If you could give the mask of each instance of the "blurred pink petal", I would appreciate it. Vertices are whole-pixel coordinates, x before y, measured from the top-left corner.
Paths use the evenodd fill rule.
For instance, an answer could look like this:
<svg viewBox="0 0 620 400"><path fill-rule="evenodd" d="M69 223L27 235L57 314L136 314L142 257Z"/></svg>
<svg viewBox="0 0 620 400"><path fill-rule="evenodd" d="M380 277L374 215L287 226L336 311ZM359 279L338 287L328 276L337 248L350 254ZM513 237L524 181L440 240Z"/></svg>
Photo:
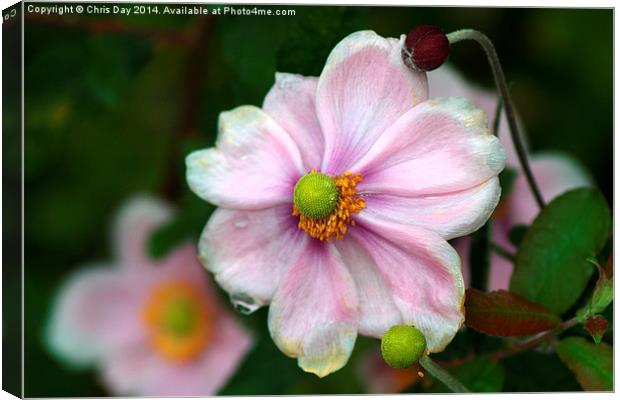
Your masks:
<svg viewBox="0 0 620 400"><path fill-rule="evenodd" d="M304 173L300 153L293 139L268 115L260 109L252 106L242 106L230 111L221 113L219 120L219 132L216 147L191 153L187 158L187 180L191 189L205 200L222 207L242 209L260 209L289 202L291 191L297 179Z"/></svg>
<svg viewBox="0 0 620 400"><path fill-rule="evenodd" d="M49 345L55 353L74 365L85 365L93 363L108 352L125 345L130 345L145 338L140 319L134 317L139 314L141 306L141 289L135 287L119 272L106 266L85 268L73 276L61 287L59 296L54 307L47 333Z"/></svg>
<svg viewBox="0 0 620 400"><path fill-rule="evenodd" d="M119 259L115 265L78 272L61 291L53 312L48 333L48 340L51 350L66 361L76 364L92 363L99 368L105 384L112 393L118 395L148 395L153 396L212 395L228 380L251 345L251 338L246 331L219 302L215 292L197 259L195 246L190 244L180 245L159 261L152 260L147 253L147 238L158 223L163 223L170 211L166 205L148 197L132 200L121 212L118 220L115 241L123 240ZM161 329L171 323L166 313L182 297L191 306L193 322L188 326L194 342L189 348L192 352L173 359L171 355L179 350L171 345L183 344L183 337ZM154 328L149 321L153 315L162 317ZM202 331L191 331L196 326L203 327Z"/></svg>
<svg viewBox="0 0 620 400"><path fill-rule="evenodd" d="M583 166L576 160L568 155L560 153L541 153L530 156L530 165L544 199L548 202L564 192L574 188L592 185L592 179ZM510 225L523 224L530 224L538 213L539 209L523 175L519 175L515 181L509 207L508 220Z"/></svg>
<svg viewBox="0 0 620 400"><path fill-rule="evenodd" d="M323 151L323 138L321 128L316 115L315 106L316 87L318 78L312 77L306 77L296 74L276 73L276 82L266 96L263 105L264 111L272 117L291 137L297 145L301 154L305 171L315 168L319 168Z"/></svg>
<svg viewBox="0 0 620 400"><path fill-rule="evenodd" d="M148 257L144 251L144 247L148 239L148 235L159 225L170 218L172 212L169 207L147 196L136 196L119 211L114 223L112 243L114 244L116 253L125 263L130 268L142 268L151 263Z"/></svg>
<svg viewBox="0 0 620 400"><path fill-rule="evenodd" d="M345 365L352 351L357 334L357 319L358 299L354 283L340 256L333 246L323 246L318 242L305 237L302 242L306 243L305 251L300 255L287 272L273 297L269 312L269 329L275 342L284 353L291 357L297 357L300 368L322 377Z"/></svg>
<svg viewBox="0 0 620 400"><path fill-rule="evenodd" d="M321 170L328 174L337 174L350 167L371 148L373 144L392 123L407 111L427 98L428 87L425 74L412 72L404 64L401 57L401 43L395 39L385 39L370 31L359 31L344 38L331 52L319 79L316 96L317 112L325 140L325 150Z"/></svg>

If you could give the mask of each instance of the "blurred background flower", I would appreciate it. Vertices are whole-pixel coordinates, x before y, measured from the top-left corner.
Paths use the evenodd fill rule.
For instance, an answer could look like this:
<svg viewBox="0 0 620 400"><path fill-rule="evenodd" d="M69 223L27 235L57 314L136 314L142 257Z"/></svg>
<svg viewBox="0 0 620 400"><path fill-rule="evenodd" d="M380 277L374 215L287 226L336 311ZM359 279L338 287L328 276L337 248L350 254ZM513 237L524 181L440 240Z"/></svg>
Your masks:
<svg viewBox="0 0 620 400"><path fill-rule="evenodd" d="M149 248L156 257L164 256L186 240L196 240L213 208L193 195L183 184L183 157L192 150L213 145L218 113L244 103L260 106L278 71L318 76L332 47L348 33L368 28L385 37L397 37L419 24L434 24L447 32L468 26L486 33L495 43L528 137L531 154L552 151L566 153L583 165L612 205L613 113L613 10L600 9L405 7L273 6L268 9L295 9L295 16L277 17L250 16L138 15L27 16L25 20L25 189L24 376L25 396L101 396L107 393L93 369L72 369L46 351L44 322L51 311L54 298L67 279L89 261L112 258L107 242L107 223L130 195L138 191L163 195L177 206L178 212L151 235ZM369 389L357 373L364 351L377 345L376 340L359 337L348 365L322 380L304 373L275 347L265 326L267 315L261 310L241 320L255 336L255 346L219 394L290 394L363 393ZM5 296L20 297L20 198L21 183L19 117L18 103L4 102L7 132L3 137L4 232L3 275ZM500 388L509 391L579 390L576 380L556 356L540 353L519 355L504 362L505 376ZM469 83L491 91L494 82L482 52L474 43L463 43L452 48L449 60ZM19 40L6 44L3 73L19 75L21 45ZM3 331L3 356L8 360L20 360L20 331ZM467 354L471 332L460 332L443 355L451 357ZM20 368L3 368L3 383L19 388ZM20 309L4 307L5 326L19 326ZM19 92L19 79L6 82L7 91ZM19 28L15 18L3 24L3 30ZM223 303L227 295L214 288Z"/></svg>
<svg viewBox="0 0 620 400"><path fill-rule="evenodd" d="M206 272L196 259L196 247L189 243L178 246L160 261L154 261L147 253L147 238L154 229L170 217L170 210L160 202L149 198L135 198L124 206L117 221L113 239L116 246L117 259L109 264L95 265L81 269L71 276L60 290L54 305L47 335L50 349L60 358L75 367L95 366L101 373L104 386L114 395L179 396L205 396L215 394L235 371L251 345L251 337L228 310L220 305Z"/></svg>

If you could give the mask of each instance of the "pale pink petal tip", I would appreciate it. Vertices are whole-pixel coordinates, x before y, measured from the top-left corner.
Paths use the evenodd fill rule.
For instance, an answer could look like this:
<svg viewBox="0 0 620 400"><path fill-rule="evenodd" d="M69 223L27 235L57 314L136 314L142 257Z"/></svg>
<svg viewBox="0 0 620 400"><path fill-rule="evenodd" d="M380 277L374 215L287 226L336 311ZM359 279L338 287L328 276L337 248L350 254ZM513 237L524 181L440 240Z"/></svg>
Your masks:
<svg viewBox="0 0 620 400"><path fill-rule="evenodd" d="M191 190L202 198L218 206L240 209L261 209L290 201L290 193L296 181L304 172L301 156L293 139L267 114L255 106L241 106L231 111L221 113L219 120L219 134L215 147L196 151L187 156L186 161L187 172L186 177Z"/></svg>
<svg viewBox="0 0 620 400"><path fill-rule="evenodd" d="M270 306L268 324L272 338L281 351L290 357L298 358L298 364L304 371L314 373L321 378L343 367L350 357L357 335L357 318L358 300L354 283L336 250L331 246L320 246L315 242L307 244L307 248L285 275L277 290Z"/></svg>
<svg viewBox="0 0 620 400"><path fill-rule="evenodd" d="M116 255L128 265L135 267L142 267L149 262L146 254L145 247L149 234L157 227L166 221L171 217L173 210L169 205L153 197L145 195L139 195L126 202L116 216L112 232L113 236L111 242L114 243Z"/></svg>

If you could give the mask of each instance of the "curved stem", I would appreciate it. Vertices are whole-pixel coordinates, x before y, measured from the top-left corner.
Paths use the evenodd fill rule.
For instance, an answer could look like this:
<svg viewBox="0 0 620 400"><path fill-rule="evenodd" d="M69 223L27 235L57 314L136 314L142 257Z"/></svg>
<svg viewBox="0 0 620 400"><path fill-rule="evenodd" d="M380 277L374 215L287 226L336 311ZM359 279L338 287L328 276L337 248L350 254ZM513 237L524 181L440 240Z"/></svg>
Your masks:
<svg viewBox="0 0 620 400"><path fill-rule="evenodd" d="M553 338L567 329L579 323L578 318L572 318L562 323L556 327L531 339L521 342L511 347L490 354L489 356L495 360L498 361L511 356L538 346L540 344Z"/></svg>
<svg viewBox="0 0 620 400"><path fill-rule="evenodd" d="M491 41L487 36L480 32L472 29L465 29L452 32L446 35L451 44L464 40L474 40L482 47L486 54L494 76L495 83L503 101L504 106L510 130L512 140L525 176L540 209L544 208L545 204L543 198L534 178L527 159L527 155L521 137L512 100L510 96L503 71L494 47Z"/></svg>
<svg viewBox="0 0 620 400"><path fill-rule="evenodd" d="M420 365L430 374L438 380L445 384L452 392L457 393L466 393L470 392L464 385L455 378L447 371L432 360L427 356L423 356L419 361Z"/></svg>
<svg viewBox="0 0 620 400"><path fill-rule="evenodd" d="M516 258L516 256L511 252L497 243L495 242L491 242L490 245L491 249L499 255L509 261L513 263L515 262Z"/></svg>

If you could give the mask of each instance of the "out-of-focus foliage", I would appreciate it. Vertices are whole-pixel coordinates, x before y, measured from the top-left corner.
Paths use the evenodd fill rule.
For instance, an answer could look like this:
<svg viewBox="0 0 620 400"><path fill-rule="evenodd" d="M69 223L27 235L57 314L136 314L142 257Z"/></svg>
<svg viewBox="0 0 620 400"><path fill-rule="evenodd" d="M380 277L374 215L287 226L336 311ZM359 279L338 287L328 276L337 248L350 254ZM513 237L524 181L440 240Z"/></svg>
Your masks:
<svg viewBox="0 0 620 400"><path fill-rule="evenodd" d="M278 7L296 9L295 17L217 16L202 50L207 59L198 76L187 76L187 66L194 61L185 45L165 43L148 34L96 31L85 28L89 21L112 19L122 26L145 27L162 35L186 35L196 26L199 17L154 15L123 17L105 16L53 17L81 21L82 26L26 19L25 48L25 295L25 396L101 396L106 394L94 372L72 371L48 355L43 345L43 334L52 299L61 282L83 263L112 257L107 242L112 214L125 199L136 192L164 193L171 176L181 182L181 189L172 199L181 213L151 237L150 250L154 256L162 256L179 240L196 240L213 207L197 199L184 184L183 158L189 151L214 144L218 113L243 104L260 105L277 71L318 75L331 48L342 38L355 30L372 29L384 36L398 37L416 24L427 23L440 26L446 31L470 26L486 33L496 44L533 150L550 149L570 152L588 167L610 204L612 199L612 14L610 10L359 7ZM347 367L323 379L304 373L276 348L266 329L266 309L242 319L258 338L254 349L221 394L285 394L362 393L367 389L357 372L364 352L378 341L360 337ZM464 368L461 376L474 390L535 391L580 389L576 379L556 355L528 352L494 364L485 363L473 368ZM482 52L470 42L454 46L450 60L472 80L490 88L493 80ZM438 358L463 357L472 349L493 351L503 342L466 330ZM180 132L188 84L198 85L200 97L192 135ZM416 385L411 391L426 390L423 385Z"/></svg>

